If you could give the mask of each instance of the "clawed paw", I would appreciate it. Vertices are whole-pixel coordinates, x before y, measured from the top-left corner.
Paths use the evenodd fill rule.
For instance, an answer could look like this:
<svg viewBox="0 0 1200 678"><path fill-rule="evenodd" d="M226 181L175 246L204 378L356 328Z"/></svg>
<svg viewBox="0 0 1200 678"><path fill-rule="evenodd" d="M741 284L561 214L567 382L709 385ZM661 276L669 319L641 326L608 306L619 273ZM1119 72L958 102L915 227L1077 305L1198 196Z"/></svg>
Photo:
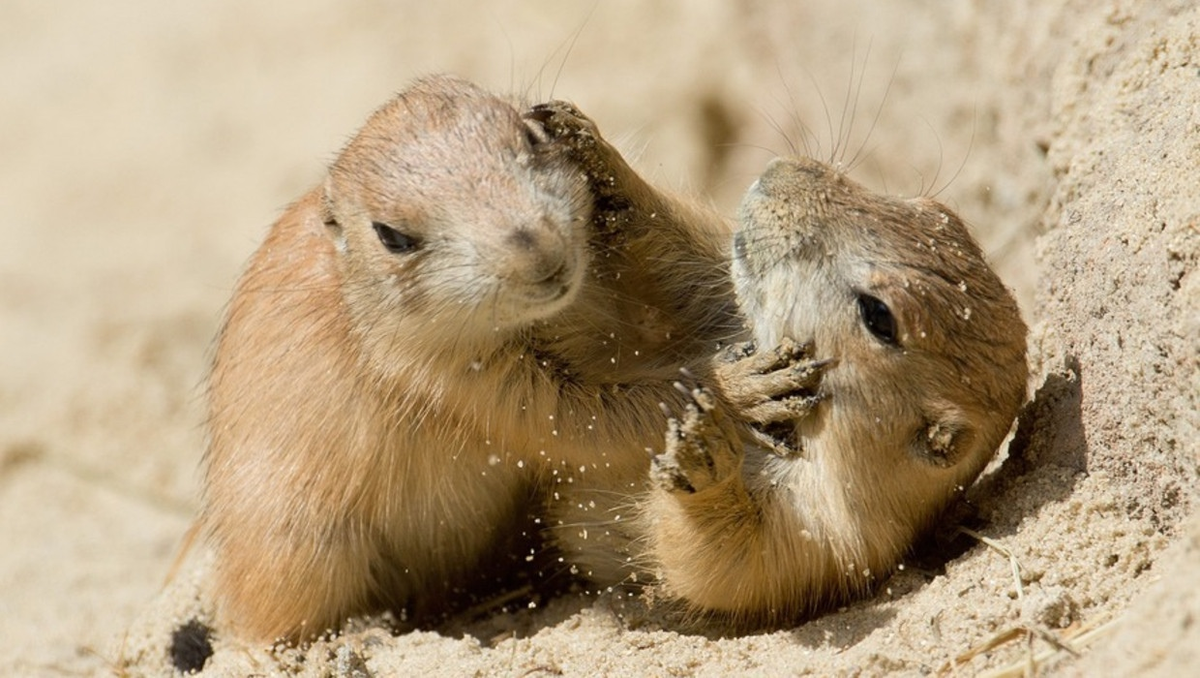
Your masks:
<svg viewBox="0 0 1200 678"><path fill-rule="evenodd" d="M823 373L834 362L830 359L818 360L812 359L812 344L799 344L786 338L776 347L760 352L743 351L734 361L716 365L716 372L721 384L722 392L735 415L749 422L760 424L772 424L796 420L809 414L823 397L819 387Z"/></svg>
<svg viewBox="0 0 1200 678"><path fill-rule="evenodd" d="M527 120L534 121L540 126L551 141L568 143L572 147L580 145L593 146L600 135L596 124L571 103L556 100L547 103L537 104L531 107L524 115Z"/></svg>
<svg viewBox="0 0 1200 678"><path fill-rule="evenodd" d="M721 482L737 472L741 453L738 437L728 424L716 398L709 390L701 387L689 388L681 384L675 385L689 397L682 417L669 419L665 451L652 459L651 478L655 485L668 492L693 495Z"/></svg>
<svg viewBox="0 0 1200 678"><path fill-rule="evenodd" d="M632 196L654 193L641 185L642 181L615 148L603 139L595 123L570 103L559 101L535 105L525 115L526 119L540 126L547 138L547 145L553 153L561 153L582 171L587 178L594 201L593 221L602 232L617 233L623 220L632 213L643 211L654 213L655 206L634 204Z"/></svg>

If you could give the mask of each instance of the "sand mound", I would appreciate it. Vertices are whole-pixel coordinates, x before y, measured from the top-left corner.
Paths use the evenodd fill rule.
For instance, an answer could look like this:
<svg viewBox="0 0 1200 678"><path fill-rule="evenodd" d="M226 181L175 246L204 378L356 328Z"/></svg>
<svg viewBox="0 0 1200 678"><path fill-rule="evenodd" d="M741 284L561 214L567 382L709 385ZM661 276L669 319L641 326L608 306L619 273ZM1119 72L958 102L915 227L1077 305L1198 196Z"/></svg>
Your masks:
<svg viewBox="0 0 1200 678"><path fill-rule="evenodd" d="M0 558L0 673L13 674L104 673L117 666L155 676L207 656L205 674L295 673L305 675L686 675L977 672L1024 665L1030 655L1054 673L1170 674L1199 662L1200 520L1193 518L1200 435L1200 180L1200 9L1185 1L1031 2L962 5L933 12L926 3L814 2L798 7L600 4L557 66L583 15L550 2L509 2L489 16L449 3L366 10L313 0L270 12L225 1L193 12L127 0L59 17L39 5L8 7L0 24L0 202L7 215L0 260L0 483L0 540L17 545ZM164 592L157 591L195 508L196 468L202 448L195 384L238 267L281 205L300 194L366 113L414 75L432 70L452 70L491 87L573 99L657 181L711 197L726 213L771 154L793 144L821 158L866 156L851 171L858 180L894 193L936 192L969 220L1032 323L1033 396L1007 453L970 492L971 507L959 516L991 545L951 530L920 550L877 596L790 630L714 639L672 630L638 599L570 596L473 622L451 632L390 635L385 620L362 620L341 636L301 649L251 649L189 620L208 620L203 558L196 558ZM1050 640L1082 650L1077 659Z"/></svg>

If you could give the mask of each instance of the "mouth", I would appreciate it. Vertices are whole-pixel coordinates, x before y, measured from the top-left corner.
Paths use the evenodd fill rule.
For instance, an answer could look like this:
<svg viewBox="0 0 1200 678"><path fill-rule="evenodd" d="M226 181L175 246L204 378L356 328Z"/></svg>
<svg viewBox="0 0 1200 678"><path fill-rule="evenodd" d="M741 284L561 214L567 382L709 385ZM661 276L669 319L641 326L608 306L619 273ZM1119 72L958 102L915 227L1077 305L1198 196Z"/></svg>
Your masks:
<svg viewBox="0 0 1200 678"><path fill-rule="evenodd" d="M570 279L559 282L549 283L542 283L527 291L525 298L526 303L533 306L556 304L570 295L573 290Z"/></svg>
<svg viewBox="0 0 1200 678"><path fill-rule="evenodd" d="M523 285L519 294L519 304L523 306L532 314L542 318L555 314L573 301L580 286L580 267L575 262L564 260L550 271Z"/></svg>

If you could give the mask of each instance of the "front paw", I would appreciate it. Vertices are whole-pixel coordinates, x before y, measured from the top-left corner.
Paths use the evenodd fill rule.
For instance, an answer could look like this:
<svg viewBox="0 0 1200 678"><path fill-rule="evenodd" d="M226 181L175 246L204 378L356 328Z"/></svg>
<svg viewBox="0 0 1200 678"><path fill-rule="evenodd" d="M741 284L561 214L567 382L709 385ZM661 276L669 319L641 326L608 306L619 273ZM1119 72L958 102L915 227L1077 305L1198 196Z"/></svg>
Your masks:
<svg viewBox="0 0 1200 678"><path fill-rule="evenodd" d="M554 142L568 142L583 139L589 144L594 144L596 139L600 139L600 130L593 121L572 103L561 101L534 104L524 115L527 119L536 121L546 132L546 136Z"/></svg>
<svg viewBox="0 0 1200 678"><path fill-rule="evenodd" d="M616 149L603 139L595 123L570 103L558 101L534 105L524 116L528 119L534 121L542 127L554 152L562 153L568 160L583 171L595 201L594 222L601 232L616 231L638 211L635 207L646 209L648 205L636 205L634 196L653 192L646 191L641 180Z"/></svg>
<svg viewBox="0 0 1200 678"><path fill-rule="evenodd" d="M651 480L659 489L676 494L695 494L720 483L737 473L740 464L741 448L736 432L732 430L712 393L703 388L693 388L688 394L691 400L686 406L682 419L673 418L669 420L665 452L652 458Z"/></svg>
<svg viewBox="0 0 1200 678"><path fill-rule="evenodd" d="M537 104L531 107L524 115L526 119L537 123L545 133L549 142L563 149L578 161L595 154L595 149L601 136L595 123L572 104L568 102L555 100L547 103Z"/></svg>
<svg viewBox="0 0 1200 678"><path fill-rule="evenodd" d="M763 351L741 355L732 361L720 362L714 368L725 401L737 416L747 421L760 424L768 424L793 421L809 414L822 398L819 388L822 375L833 361L812 359L812 344L798 344L790 339L784 339L779 346Z"/></svg>

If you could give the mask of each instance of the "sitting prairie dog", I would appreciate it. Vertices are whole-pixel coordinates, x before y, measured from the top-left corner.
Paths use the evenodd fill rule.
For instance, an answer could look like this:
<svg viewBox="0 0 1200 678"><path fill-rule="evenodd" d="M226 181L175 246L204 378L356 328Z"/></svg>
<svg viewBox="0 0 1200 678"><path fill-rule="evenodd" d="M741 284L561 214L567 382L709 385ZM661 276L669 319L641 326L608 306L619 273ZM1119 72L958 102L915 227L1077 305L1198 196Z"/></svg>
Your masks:
<svg viewBox="0 0 1200 678"><path fill-rule="evenodd" d="M214 552L218 622L248 640L303 639L336 627L350 615L393 608L415 620L437 618L465 588L521 559L508 558L534 496L561 468L584 469L609 485L646 475L646 448L662 438L658 402L682 402L670 385L680 366L705 357L740 330L723 252L729 229L715 213L694 207L679 213L666 204L643 216L594 190L599 180L563 148L590 139L582 118L527 111L459 79L436 77L420 80L374 113L333 164L324 182L290 207L271 229L238 283L217 343L209 386L209 439L200 523Z"/></svg>
<svg viewBox="0 0 1200 678"><path fill-rule="evenodd" d="M1026 393L1026 329L1015 302L957 216L930 198L905 200L874 194L823 163L801 158L776 159L747 192L740 209L741 227L734 240L732 271L738 299L758 347L768 349L754 358L765 373L791 363L796 380L778 388L765 384L772 399L738 403L699 387L682 420L672 420L665 453L655 458L642 520L648 535L647 566L659 577L663 590L695 611L720 613L733 621L750 624L791 622L864 593L889 572L940 512L978 476L1008 432Z"/></svg>

